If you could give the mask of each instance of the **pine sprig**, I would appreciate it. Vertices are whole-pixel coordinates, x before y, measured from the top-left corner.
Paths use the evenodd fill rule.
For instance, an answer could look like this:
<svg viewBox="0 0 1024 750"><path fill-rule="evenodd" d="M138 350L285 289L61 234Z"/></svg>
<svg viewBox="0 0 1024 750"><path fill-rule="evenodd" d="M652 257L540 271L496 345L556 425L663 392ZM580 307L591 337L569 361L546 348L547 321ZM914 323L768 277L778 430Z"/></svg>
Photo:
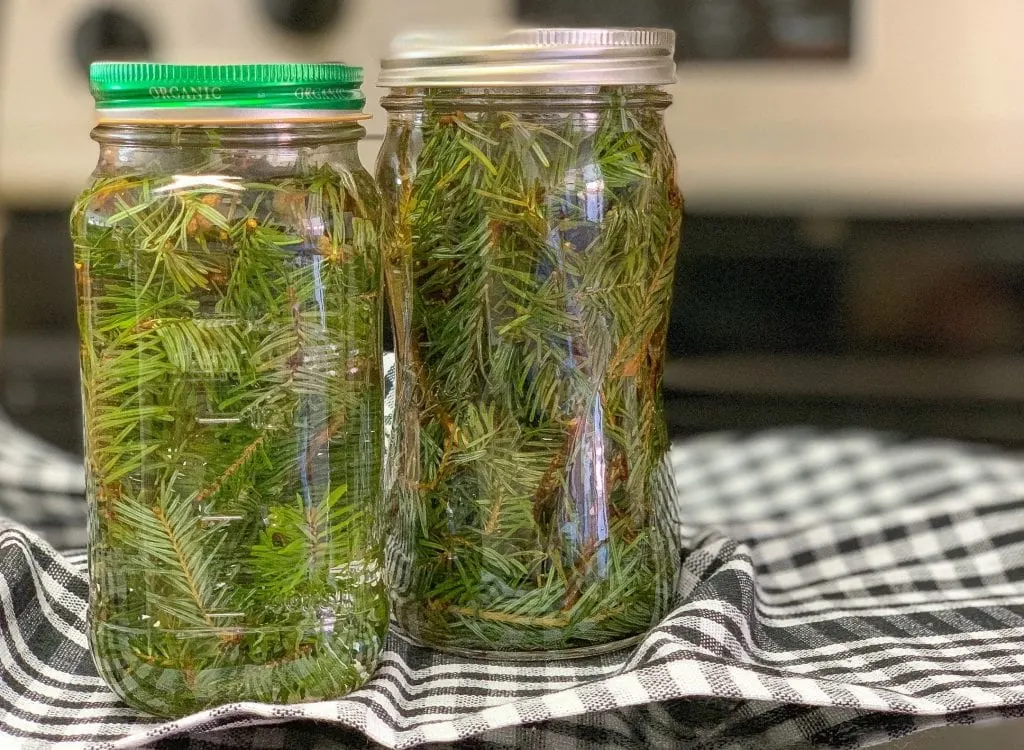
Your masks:
<svg viewBox="0 0 1024 750"><path fill-rule="evenodd" d="M199 521L196 507L189 497L181 496L173 490L177 476L171 475L168 485L156 488L156 497L149 502L123 497L115 505L116 533L121 543L137 545L142 553L136 563L141 571L148 571L148 586L163 593L155 602L154 613L158 612L188 627L209 627L214 625L209 613L219 611L225 600L225 593L218 586L217 576L211 567L218 563L217 551L224 539L223 529L205 530Z"/></svg>

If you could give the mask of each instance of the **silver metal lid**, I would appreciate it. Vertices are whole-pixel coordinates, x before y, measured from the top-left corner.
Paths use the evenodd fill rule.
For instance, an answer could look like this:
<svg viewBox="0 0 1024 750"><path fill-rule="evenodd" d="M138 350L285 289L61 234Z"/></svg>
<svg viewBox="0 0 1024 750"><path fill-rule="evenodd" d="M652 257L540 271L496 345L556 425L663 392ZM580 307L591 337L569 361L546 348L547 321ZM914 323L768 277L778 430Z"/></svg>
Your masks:
<svg viewBox="0 0 1024 750"><path fill-rule="evenodd" d="M418 32L399 35L392 42L390 55L381 61L381 72L377 84L382 87L511 86L632 85L660 85L675 82L675 32L668 29L634 28L526 28L495 32L468 31Z"/></svg>

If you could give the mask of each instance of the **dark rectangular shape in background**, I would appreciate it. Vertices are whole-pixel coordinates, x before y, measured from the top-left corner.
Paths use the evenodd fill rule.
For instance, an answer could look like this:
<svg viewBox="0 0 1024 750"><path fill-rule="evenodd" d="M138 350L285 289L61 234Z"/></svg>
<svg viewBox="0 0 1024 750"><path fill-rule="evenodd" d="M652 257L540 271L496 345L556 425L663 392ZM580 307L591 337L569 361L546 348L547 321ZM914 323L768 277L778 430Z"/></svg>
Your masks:
<svg viewBox="0 0 1024 750"><path fill-rule="evenodd" d="M517 0L517 15L523 22L548 25L595 26L653 26L674 28L677 33L677 59L681 61L770 61L849 60L852 55L853 17L853 0L626 0Z"/></svg>

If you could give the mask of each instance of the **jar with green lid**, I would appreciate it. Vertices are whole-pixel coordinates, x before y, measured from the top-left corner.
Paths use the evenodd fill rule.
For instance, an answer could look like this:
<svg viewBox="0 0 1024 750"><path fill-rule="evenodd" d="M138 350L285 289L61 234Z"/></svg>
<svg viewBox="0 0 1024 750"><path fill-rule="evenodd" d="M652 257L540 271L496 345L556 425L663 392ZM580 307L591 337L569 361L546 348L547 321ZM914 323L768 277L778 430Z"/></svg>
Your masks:
<svg viewBox="0 0 1024 750"><path fill-rule="evenodd" d="M663 85L674 81L674 32L654 29L522 29L492 36L415 34L398 38L381 69L389 125L376 170L384 204L383 247L397 351L395 445L389 469L389 496L396 521L389 545L393 616L411 639L454 652L495 658L536 659L587 655L632 643L668 613L673 597L681 553L661 394L664 347L680 231L682 202L662 114L671 101Z"/></svg>
<svg viewBox="0 0 1024 750"><path fill-rule="evenodd" d="M98 671L125 702L155 714L173 716L232 701L296 702L334 698L363 684L377 663L387 626L381 531L381 267L377 242L379 197L371 176L359 163L362 69L333 64L195 66L99 62L91 68L91 88L97 103L99 159L91 181L74 206L71 218L78 292L89 527L89 639Z"/></svg>

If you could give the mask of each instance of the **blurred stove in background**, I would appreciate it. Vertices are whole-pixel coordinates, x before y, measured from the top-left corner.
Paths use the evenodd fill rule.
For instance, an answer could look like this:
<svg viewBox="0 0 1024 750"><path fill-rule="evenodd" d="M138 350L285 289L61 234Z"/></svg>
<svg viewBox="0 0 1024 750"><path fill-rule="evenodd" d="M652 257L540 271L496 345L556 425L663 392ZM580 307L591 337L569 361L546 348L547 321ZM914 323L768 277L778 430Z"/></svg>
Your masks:
<svg viewBox="0 0 1024 750"><path fill-rule="evenodd" d="M679 78L666 122L678 155L687 213L669 344L669 418L675 433L796 423L860 425L1024 444L1024 97L1018 96L1024 67L1024 4L1016 0L690 0L405 0L7 0L0 7L0 207L7 221L1 245L5 337L0 342L0 402L15 418L57 443L77 449L79 439L76 335L66 211L96 160L84 66L93 58L149 57L184 62L336 59L367 66L368 137L361 146L364 163L371 166L385 124L373 84L377 62L394 32L415 27L461 24L667 24L679 31Z"/></svg>

